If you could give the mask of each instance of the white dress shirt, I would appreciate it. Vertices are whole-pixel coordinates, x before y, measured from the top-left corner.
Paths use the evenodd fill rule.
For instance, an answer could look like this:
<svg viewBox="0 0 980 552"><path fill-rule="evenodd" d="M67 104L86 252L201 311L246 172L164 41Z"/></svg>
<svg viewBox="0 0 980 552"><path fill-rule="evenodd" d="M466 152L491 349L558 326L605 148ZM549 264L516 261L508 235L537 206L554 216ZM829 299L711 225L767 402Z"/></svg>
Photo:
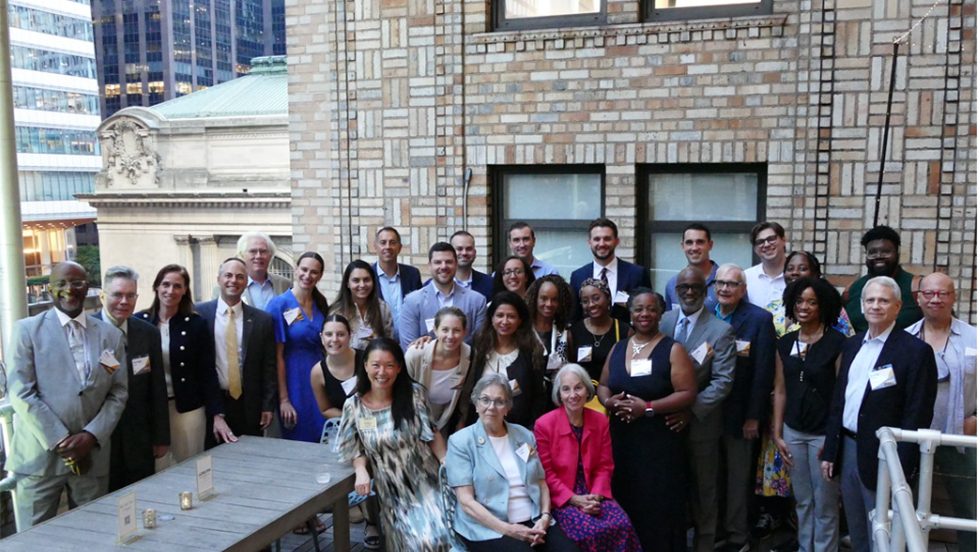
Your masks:
<svg viewBox="0 0 980 552"><path fill-rule="evenodd" d="M243 309L241 301L231 308L222 299L218 299L216 308L214 336L216 359L216 367L219 383L222 390L228 390L228 362L225 338L228 324L228 309L232 310L235 316L236 332L238 343L239 366L233 368L241 370L243 327Z"/></svg>
<svg viewBox="0 0 980 552"><path fill-rule="evenodd" d="M604 268L607 270L606 275L606 279L608 283L612 300L615 303L618 288L617 286L618 282L617 275L618 261L616 257L613 255L611 261L605 266L600 264L594 260L593 263L593 277L597 279L601 280L601 273Z"/></svg>
<svg viewBox="0 0 980 552"><path fill-rule="evenodd" d="M890 327L876 337L872 338L866 333L863 340L862 345L852 362L848 374L848 379L845 392L842 426L855 434L858 429L858 416L869 381L871 373L876 367L877 362L886 341L895 327L895 322Z"/></svg>
<svg viewBox="0 0 980 552"><path fill-rule="evenodd" d="M766 308L771 302L782 299L783 292L786 286L785 278L783 272L775 277L771 277L766 274L761 263L745 270L744 275L746 280L747 290L747 295L749 302L762 308Z"/></svg>

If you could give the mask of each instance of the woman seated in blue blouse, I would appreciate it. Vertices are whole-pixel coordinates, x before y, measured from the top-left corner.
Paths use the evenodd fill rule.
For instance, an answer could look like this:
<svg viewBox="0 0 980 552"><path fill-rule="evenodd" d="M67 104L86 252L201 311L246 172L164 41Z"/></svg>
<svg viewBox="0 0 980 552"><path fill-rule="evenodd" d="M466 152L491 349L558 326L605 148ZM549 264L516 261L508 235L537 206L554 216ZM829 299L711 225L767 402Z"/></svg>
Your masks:
<svg viewBox="0 0 980 552"><path fill-rule="evenodd" d="M552 520L550 495L543 468L537 453L534 435L524 427L506 422L505 418L512 403L513 395L506 376L496 373L487 373L476 382L470 395L479 417L478 421L450 436L445 464L448 484L455 489L457 500L454 528L471 552L489 551L496 552L541 550L554 551L578 551L577 547Z"/></svg>

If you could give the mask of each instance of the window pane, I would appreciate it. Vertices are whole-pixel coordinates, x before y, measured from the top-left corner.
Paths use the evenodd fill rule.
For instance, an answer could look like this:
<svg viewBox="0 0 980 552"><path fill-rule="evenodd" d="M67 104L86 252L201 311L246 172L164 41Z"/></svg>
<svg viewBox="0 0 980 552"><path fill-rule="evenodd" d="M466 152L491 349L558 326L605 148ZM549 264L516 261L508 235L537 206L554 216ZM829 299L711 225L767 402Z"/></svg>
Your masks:
<svg viewBox="0 0 980 552"><path fill-rule="evenodd" d="M650 271L654 289L660 293L664 293L665 285L669 279L688 264L680 245L680 233L675 231L670 233L656 233L652 235L650 257L653 261ZM714 245L710 253L710 258L720 265L726 263L735 263L745 269L752 265L752 250L749 244L749 233L720 233L712 232L712 238Z"/></svg>
<svg viewBox="0 0 980 552"><path fill-rule="evenodd" d="M505 0L505 15L506 19L557 16L598 13L600 9L600 0Z"/></svg>
<svg viewBox="0 0 980 552"><path fill-rule="evenodd" d="M534 256L555 266L563 277L568 281L572 272L592 260L591 252L586 242L585 224L582 229L560 230L543 229L539 227L535 228L536 241L534 251Z"/></svg>
<svg viewBox="0 0 980 552"><path fill-rule="evenodd" d="M758 175L754 173L662 173L650 175L649 211L653 220L669 221L757 221Z"/></svg>
<svg viewBox="0 0 980 552"><path fill-rule="evenodd" d="M566 220L570 219L591 220L601 215L601 174L529 174L521 175L511 174L503 176L504 207L505 211L504 218L512 220Z"/></svg>
<svg viewBox="0 0 980 552"><path fill-rule="evenodd" d="M655 0L655 9L672 8L714 6L740 4L758 4L760 0Z"/></svg>

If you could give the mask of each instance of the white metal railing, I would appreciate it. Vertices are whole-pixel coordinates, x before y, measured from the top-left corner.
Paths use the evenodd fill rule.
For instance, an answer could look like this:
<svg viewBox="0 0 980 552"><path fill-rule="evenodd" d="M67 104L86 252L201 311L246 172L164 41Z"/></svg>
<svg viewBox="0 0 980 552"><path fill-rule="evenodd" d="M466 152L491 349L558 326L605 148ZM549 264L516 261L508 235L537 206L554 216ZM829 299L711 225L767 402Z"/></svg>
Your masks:
<svg viewBox="0 0 980 552"><path fill-rule="evenodd" d="M912 552L926 552L928 548L929 531L941 528L977 532L977 520L942 516L931 513L933 471L935 450L939 445L977 448L977 436L944 434L935 430L905 430L883 426L876 433L880 443L878 454L879 462L875 509L871 512L872 536L876 552L896 552L907 549ZM918 508L914 504L912 492L903 471L897 448L898 442L918 443L920 451L918 483Z"/></svg>
<svg viewBox="0 0 980 552"><path fill-rule="evenodd" d="M0 399L0 445L2 445L5 458L9 456L11 436L12 436L12 425L13 409L8 398ZM8 472L4 478L0 480L0 492L9 492L16 525L19 529L20 525L18 518L19 514L17 507L17 498L15 490L16 482L14 474Z"/></svg>

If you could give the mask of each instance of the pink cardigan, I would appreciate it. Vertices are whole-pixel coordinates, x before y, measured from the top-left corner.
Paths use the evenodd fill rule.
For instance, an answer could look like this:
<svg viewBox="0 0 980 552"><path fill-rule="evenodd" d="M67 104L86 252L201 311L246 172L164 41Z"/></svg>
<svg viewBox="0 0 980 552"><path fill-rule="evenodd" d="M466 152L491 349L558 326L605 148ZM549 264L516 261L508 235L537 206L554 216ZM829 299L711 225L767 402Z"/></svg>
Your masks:
<svg viewBox="0 0 980 552"><path fill-rule="evenodd" d="M560 406L536 420L534 432L541 461L544 468L552 502L558 507L564 506L573 495L580 451L578 442L573 432L564 408ZM590 494L599 494L611 500L611 479L614 467L608 421L605 415L585 407L581 453L586 482Z"/></svg>

